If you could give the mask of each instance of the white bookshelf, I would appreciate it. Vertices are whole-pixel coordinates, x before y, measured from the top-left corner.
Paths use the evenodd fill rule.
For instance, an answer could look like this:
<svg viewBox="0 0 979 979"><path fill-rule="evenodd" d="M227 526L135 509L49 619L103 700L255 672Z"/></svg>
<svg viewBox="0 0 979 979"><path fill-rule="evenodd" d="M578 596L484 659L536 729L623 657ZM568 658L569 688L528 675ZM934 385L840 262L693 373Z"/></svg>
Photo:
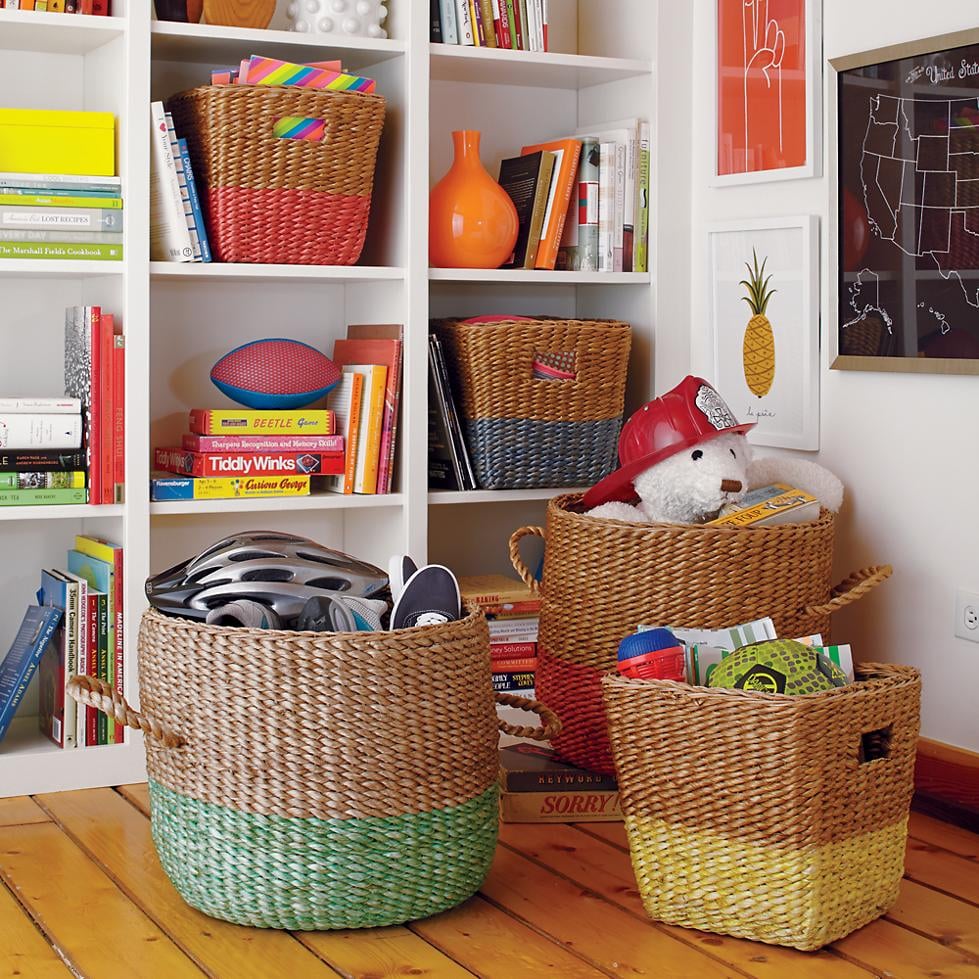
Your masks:
<svg viewBox="0 0 979 979"><path fill-rule="evenodd" d="M507 537L521 523L542 523L547 500L565 489L430 493L427 484L427 322L430 317L504 312L625 319L635 328L629 398L633 407L650 396L656 276L429 269L427 258L428 191L450 165L452 129L480 129L483 161L490 173L524 144L573 133L579 126L642 115L656 125L657 4L642 0L551 0L552 52L545 54L468 49L429 44L428 3L393 2L385 41L288 33L283 0L269 31L156 22L150 0L114 0L115 17L104 19L0 10L0 106L113 111L119 119L119 162L126 200L125 263L0 262L0 332L6 345L30 331L31 343L0 363L0 391L5 394L60 394L63 308L75 303L97 303L121 317L127 334L127 500L123 506L0 509L0 548L22 558L0 565L0 652L4 651L44 566L61 565L75 533L87 530L123 542L126 556L126 694L137 703L136 640L146 577L239 530L269 528L301 533L383 565L396 550L449 564L463 574L507 569ZM349 69L375 77L388 105L368 237L361 263L348 269L270 265L179 265L148 261L148 102L206 82L210 69L256 52L299 61L341 58ZM350 322L405 323L405 369L394 493L388 496L150 503L147 489L152 448L179 440L189 407L225 403L207 379L211 363L233 346L267 336L292 336L328 351ZM142 743L59 752L36 732L36 699L30 693L10 735L0 745L0 796L119 783L143 777Z"/></svg>

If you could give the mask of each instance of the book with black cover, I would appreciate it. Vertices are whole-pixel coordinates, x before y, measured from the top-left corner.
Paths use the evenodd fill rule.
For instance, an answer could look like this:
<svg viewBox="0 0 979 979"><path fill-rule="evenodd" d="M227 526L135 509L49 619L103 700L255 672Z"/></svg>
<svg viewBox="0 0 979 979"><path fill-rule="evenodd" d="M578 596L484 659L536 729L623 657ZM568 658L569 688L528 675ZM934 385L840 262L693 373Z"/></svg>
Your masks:
<svg viewBox="0 0 979 979"><path fill-rule="evenodd" d="M61 622L63 612L58 608L33 606L28 607L11 647L0 665L0 741L2 741L31 680L36 672L41 658Z"/></svg>
<svg viewBox="0 0 979 979"><path fill-rule="evenodd" d="M439 0L430 0L430 41L433 43L443 43L443 38L440 7Z"/></svg>
<svg viewBox="0 0 979 979"><path fill-rule="evenodd" d="M527 155L501 160L499 182L517 208L519 231L513 257L504 267L534 269L539 247L556 155L547 151L539 151Z"/></svg>
<svg viewBox="0 0 979 979"><path fill-rule="evenodd" d="M450 445L454 458L458 460L461 490L474 490L478 487L458 411L458 407L454 397L452 384L440 338L436 333L431 333L429 337L437 372L437 385L446 411Z"/></svg>
<svg viewBox="0 0 979 979"><path fill-rule="evenodd" d="M439 367L435 335L429 334L429 359L430 375L429 398L429 484L432 489L461 490L466 489L461 463L453 437L449 416L448 400L442 384L442 375Z"/></svg>

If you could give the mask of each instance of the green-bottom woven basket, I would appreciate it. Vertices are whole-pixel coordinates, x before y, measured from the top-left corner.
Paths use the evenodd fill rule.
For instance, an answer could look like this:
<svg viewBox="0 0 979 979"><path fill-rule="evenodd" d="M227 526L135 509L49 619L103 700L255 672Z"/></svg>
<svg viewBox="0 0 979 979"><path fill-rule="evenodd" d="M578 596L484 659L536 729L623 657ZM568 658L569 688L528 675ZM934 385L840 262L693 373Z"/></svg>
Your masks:
<svg viewBox="0 0 979 979"><path fill-rule="evenodd" d="M559 725L540 704L492 692L487 624L480 613L446 625L380 633L303 633L210 626L149 611L143 617L139 642L141 715L107 685L91 677L75 677L70 688L73 697L145 732L153 838L164 870L186 903L212 916L242 925L300 930L343 929L391 925L432 915L464 901L478 889L490 867L498 833L497 743L499 727L522 736L549 737ZM514 728L497 721L495 699L541 714L544 729Z"/></svg>

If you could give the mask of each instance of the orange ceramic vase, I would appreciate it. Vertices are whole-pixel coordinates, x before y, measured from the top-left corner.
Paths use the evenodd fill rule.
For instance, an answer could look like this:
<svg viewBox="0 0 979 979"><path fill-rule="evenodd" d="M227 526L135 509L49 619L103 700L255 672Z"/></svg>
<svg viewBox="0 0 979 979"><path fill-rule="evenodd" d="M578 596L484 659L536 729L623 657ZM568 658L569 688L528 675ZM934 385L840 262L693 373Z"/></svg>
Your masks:
<svg viewBox="0 0 979 979"><path fill-rule="evenodd" d="M480 133L476 131L457 131L452 134L455 151L452 167L433 189L430 196L430 265L442 268L477 268L496 269L511 258L518 235L519 225L516 209L510 197L482 166L479 155Z"/></svg>

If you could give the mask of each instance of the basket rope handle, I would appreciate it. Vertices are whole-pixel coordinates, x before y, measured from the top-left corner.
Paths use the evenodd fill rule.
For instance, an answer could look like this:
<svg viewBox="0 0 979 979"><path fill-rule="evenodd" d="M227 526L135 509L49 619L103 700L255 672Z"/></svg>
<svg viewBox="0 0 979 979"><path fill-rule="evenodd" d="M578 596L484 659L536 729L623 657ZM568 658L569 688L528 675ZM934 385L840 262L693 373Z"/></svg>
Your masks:
<svg viewBox="0 0 979 979"><path fill-rule="evenodd" d="M890 565L873 566L854 572L834 587L831 592L830 601L824 604L808 607L804 610L807 615L826 616L860 599L891 576L893 570Z"/></svg>
<svg viewBox="0 0 979 979"><path fill-rule="evenodd" d="M520 543L523 538L530 536L535 536L546 541L544 528L537 526L524 526L513 533L509 540L509 554L512 565L520 577L533 593L540 594L540 584L525 564L520 554Z"/></svg>
<svg viewBox="0 0 979 979"><path fill-rule="evenodd" d="M93 707L119 723L141 731L146 735L166 747L172 748L180 747L186 743L184 738L172 732L159 722L132 709L123 696L107 683L90 675L79 675L71 678L67 688L68 694L79 703Z"/></svg>
<svg viewBox="0 0 979 979"><path fill-rule="evenodd" d="M513 736L540 741L550 741L560 733L562 727L561 722L555 713L543 704L535 700L505 693L494 693L497 704L523 710L537 715L543 723L541 727L535 727L512 725L502 720L498 721L499 730Z"/></svg>

